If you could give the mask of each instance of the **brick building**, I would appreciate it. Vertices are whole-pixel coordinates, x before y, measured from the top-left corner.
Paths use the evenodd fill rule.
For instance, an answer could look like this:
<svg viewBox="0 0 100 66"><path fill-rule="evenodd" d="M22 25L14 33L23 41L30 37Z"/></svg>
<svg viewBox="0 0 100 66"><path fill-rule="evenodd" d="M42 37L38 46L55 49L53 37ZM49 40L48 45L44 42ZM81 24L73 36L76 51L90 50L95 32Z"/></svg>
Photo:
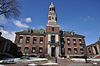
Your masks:
<svg viewBox="0 0 100 66"><path fill-rule="evenodd" d="M88 57L92 58L90 57L95 58L100 58L100 38L98 41L94 43L87 46L87 49Z"/></svg>
<svg viewBox="0 0 100 66"><path fill-rule="evenodd" d="M62 55L61 53L61 49L62 49L64 53L63 55L67 57L80 57L84 56L85 52L85 41L84 39L85 37L81 35L77 34L74 33L76 32L71 31L73 32L63 31L64 46L65 47L61 48L60 36L59 37L60 28L57 22L57 15L55 9L55 7L53 3L51 3L49 7L48 20L46 27L46 30L42 29L37 30L29 29L18 32L16 32L16 36L15 43L18 45L19 49L20 50L21 50L24 55L26 50L27 51L29 55L38 55L45 56L49 54L50 56L54 57L58 57Z"/></svg>

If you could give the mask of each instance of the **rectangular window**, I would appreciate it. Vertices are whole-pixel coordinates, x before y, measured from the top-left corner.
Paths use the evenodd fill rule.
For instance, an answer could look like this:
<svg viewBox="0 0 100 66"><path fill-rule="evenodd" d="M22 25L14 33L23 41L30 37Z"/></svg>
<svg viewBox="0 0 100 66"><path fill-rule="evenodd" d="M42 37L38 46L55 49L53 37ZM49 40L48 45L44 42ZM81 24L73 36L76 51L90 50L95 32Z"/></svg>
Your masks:
<svg viewBox="0 0 100 66"><path fill-rule="evenodd" d="M30 41L30 37L26 37L26 43L29 43Z"/></svg>
<svg viewBox="0 0 100 66"><path fill-rule="evenodd" d="M74 43L74 46L76 46L76 43Z"/></svg>
<svg viewBox="0 0 100 66"><path fill-rule="evenodd" d="M70 41L67 41L67 43L70 43Z"/></svg>
<svg viewBox="0 0 100 66"><path fill-rule="evenodd" d="M77 48L74 48L74 53L77 54L78 53Z"/></svg>
<svg viewBox="0 0 100 66"><path fill-rule="evenodd" d="M71 48L68 48L68 52L70 55L71 51Z"/></svg>
<svg viewBox="0 0 100 66"><path fill-rule="evenodd" d="M24 48L24 52L26 55L29 51L29 48L27 47Z"/></svg>
<svg viewBox="0 0 100 66"><path fill-rule="evenodd" d="M82 42L83 41L79 41L80 45Z"/></svg>
<svg viewBox="0 0 100 66"><path fill-rule="evenodd" d="M67 39L67 43L70 43L70 39Z"/></svg>
<svg viewBox="0 0 100 66"><path fill-rule="evenodd" d="M40 44L43 44L43 37L40 37Z"/></svg>
<svg viewBox="0 0 100 66"><path fill-rule="evenodd" d="M43 48L41 46L39 49L40 54L41 53L43 52Z"/></svg>
<svg viewBox="0 0 100 66"><path fill-rule="evenodd" d="M52 29L53 32L55 30L53 26Z"/></svg>
<svg viewBox="0 0 100 66"><path fill-rule="evenodd" d="M33 44L36 44L37 42L37 38L35 37L33 37Z"/></svg>
<svg viewBox="0 0 100 66"><path fill-rule="evenodd" d="M81 44L82 43L82 39L79 39L79 43Z"/></svg>
<svg viewBox="0 0 100 66"><path fill-rule="evenodd" d="M28 50L30 48L26 47L25 46L25 50Z"/></svg>
<svg viewBox="0 0 100 66"><path fill-rule="evenodd" d="M78 45L83 46L83 44L81 43Z"/></svg>
<svg viewBox="0 0 100 66"><path fill-rule="evenodd" d="M67 44L70 45L70 39L67 39Z"/></svg>
<svg viewBox="0 0 100 66"><path fill-rule="evenodd" d="M36 48L34 46L32 49L32 53L35 53L36 52Z"/></svg>
<svg viewBox="0 0 100 66"><path fill-rule="evenodd" d="M20 35L18 43L22 43L23 41L23 37L21 36Z"/></svg>
<svg viewBox="0 0 100 66"><path fill-rule="evenodd" d="M73 43L76 43L76 39L73 39Z"/></svg>
<svg viewBox="0 0 100 66"><path fill-rule="evenodd" d="M69 45L70 45L70 43L66 43Z"/></svg>
<svg viewBox="0 0 100 66"><path fill-rule="evenodd" d="M79 41L82 41L82 39L79 39Z"/></svg>
<svg viewBox="0 0 100 66"><path fill-rule="evenodd" d="M55 43L55 36L51 36L51 43Z"/></svg>
<svg viewBox="0 0 100 66"><path fill-rule="evenodd" d="M82 55L83 53L83 49L81 47L80 51Z"/></svg>

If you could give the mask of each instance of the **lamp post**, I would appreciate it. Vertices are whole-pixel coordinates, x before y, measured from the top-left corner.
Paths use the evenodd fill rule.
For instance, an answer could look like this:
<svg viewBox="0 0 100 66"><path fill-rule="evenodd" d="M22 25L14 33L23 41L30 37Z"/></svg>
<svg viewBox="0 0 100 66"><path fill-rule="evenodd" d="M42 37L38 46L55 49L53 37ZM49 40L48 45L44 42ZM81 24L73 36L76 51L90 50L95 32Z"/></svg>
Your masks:
<svg viewBox="0 0 100 66"><path fill-rule="evenodd" d="M64 32L62 30L58 33L60 33L59 36L60 36L60 40L61 52L61 56L64 56L65 52L64 46L65 42L63 36L64 36Z"/></svg>
<svg viewBox="0 0 100 66"><path fill-rule="evenodd" d="M25 55L23 59L29 59L28 54L28 49L25 49L24 51Z"/></svg>
<svg viewBox="0 0 100 66"><path fill-rule="evenodd" d="M84 58L86 63L88 63L87 56L87 49L85 44L83 44L84 52Z"/></svg>
<svg viewBox="0 0 100 66"><path fill-rule="evenodd" d="M86 63L88 63L87 59L87 55L85 53L84 58Z"/></svg>

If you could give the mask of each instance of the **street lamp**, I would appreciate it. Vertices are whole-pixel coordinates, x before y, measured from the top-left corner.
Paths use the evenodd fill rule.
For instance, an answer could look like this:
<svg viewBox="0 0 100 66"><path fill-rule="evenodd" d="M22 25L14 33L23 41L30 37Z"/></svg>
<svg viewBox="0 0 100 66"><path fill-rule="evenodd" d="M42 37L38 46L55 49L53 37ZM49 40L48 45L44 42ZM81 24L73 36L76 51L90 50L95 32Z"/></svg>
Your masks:
<svg viewBox="0 0 100 66"><path fill-rule="evenodd" d="M87 56L87 49L85 44L83 44L84 52L84 58L86 63L88 63Z"/></svg>
<svg viewBox="0 0 100 66"><path fill-rule="evenodd" d="M59 33L60 38L60 42L61 50L61 55L63 56L65 53L64 46L65 42L63 36L64 36L64 32L61 30Z"/></svg>
<svg viewBox="0 0 100 66"><path fill-rule="evenodd" d="M21 58L24 59L29 59L28 53L28 49L25 48L24 53L26 54Z"/></svg>

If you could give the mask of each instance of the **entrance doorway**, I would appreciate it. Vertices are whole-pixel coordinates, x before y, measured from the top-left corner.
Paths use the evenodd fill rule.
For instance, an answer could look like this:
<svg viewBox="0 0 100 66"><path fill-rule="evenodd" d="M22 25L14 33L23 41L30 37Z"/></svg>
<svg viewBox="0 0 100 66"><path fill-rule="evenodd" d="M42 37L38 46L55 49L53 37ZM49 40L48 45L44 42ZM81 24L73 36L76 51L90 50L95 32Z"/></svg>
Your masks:
<svg viewBox="0 0 100 66"><path fill-rule="evenodd" d="M54 57L55 57L56 53L55 50L56 48L55 47L51 47L51 56Z"/></svg>

